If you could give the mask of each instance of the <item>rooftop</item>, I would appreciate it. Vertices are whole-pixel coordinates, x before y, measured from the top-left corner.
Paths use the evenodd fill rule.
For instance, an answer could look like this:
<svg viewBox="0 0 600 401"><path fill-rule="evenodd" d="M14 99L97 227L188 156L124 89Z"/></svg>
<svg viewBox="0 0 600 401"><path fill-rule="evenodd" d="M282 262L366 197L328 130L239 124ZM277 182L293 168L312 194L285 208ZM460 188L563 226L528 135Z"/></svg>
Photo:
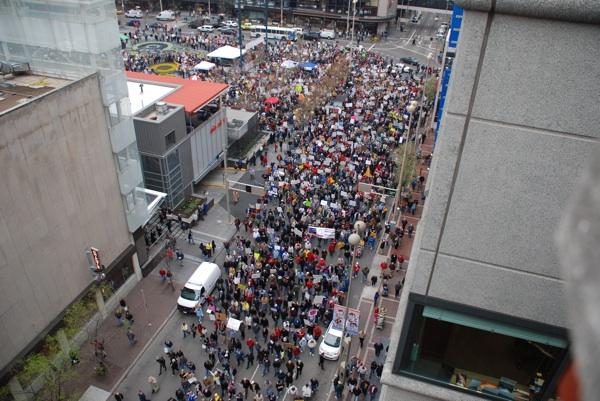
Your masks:
<svg viewBox="0 0 600 401"><path fill-rule="evenodd" d="M160 75L156 75L127 71L126 75L129 81L139 82L144 83L144 92L146 92L146 85L152 85L147 89L156 95L152 102L160 100L167 103L182 105L186 112L193 112L201 108L209 103L228 88L228 84L203 81L187 80L182 78ZM134 100L135 92L140 93L139 84L132 86L128 85L130 98L132 103L132 110L135 114ZM163 85L166 89L161 90L154 87ZM144 102L145 107L151 103ZM163 95L158 94L162 91Z"/></svg>
<svg viewBox="0 0 600 401"><path fill-rule="evenodd" d="M42 96L71 82L65 79L56 78L44 75L34 74L14 75L10 75L0 76L0 115L4 114L8 112L24 105Z"/></svg>

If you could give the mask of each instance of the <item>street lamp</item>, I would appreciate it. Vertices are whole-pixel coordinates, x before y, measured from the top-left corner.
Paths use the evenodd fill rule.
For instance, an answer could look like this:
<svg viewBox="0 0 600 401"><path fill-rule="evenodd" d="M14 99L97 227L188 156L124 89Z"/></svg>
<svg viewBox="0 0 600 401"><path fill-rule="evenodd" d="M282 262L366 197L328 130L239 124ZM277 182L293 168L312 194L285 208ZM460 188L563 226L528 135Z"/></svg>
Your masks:
<svg viewBox="0 0 600 401"><path fill-rule="evenodd" d="M348 288L346 294L343 324L342 341L346 342L346 335L347 331L346 327L348 311L352 281L352 274L356 256L356 246L360 243L362 234L366 228L366 222L359 220L357 220L354 225L355 232L350 234L348 238L348 242L352 248L352 256L351 263L349 271L349 277ZM346 368L348 361L350 349L351 341L351 337L347 347L345 360L344 365L344 369Z"/></svg>
<svg viewBox="0 0 600 401"><path fill-rule="evenodd" d="M347 17L346 34L346 38L347 40L349 29L350 31L350 18L351 4L351 0L348 0L348 6Z"/></svg>
<svg viewBox="0 0 600 401"><path fill-rule="evenodd" d="M356 5L358 1L359 0L352 0L353 6L353 13L352 28L351 43L353 43L354 39L355 22L356 16Z"/></svg>
<svg viewBox="0 0 600 401"><path fill-rule="evenodd" d="M405 110L410 114L409 121L407 132L405 139L403 143L404 149L397 189L396 192L392 210L392 212L390 215L390 219L394 215L398 205L400 194L402 187L402 183L405 165L407 153L408 143L410 139L410 132L412 124L413 116L416 110L417 106L417 102L414 100L412 100Z"/></svg>

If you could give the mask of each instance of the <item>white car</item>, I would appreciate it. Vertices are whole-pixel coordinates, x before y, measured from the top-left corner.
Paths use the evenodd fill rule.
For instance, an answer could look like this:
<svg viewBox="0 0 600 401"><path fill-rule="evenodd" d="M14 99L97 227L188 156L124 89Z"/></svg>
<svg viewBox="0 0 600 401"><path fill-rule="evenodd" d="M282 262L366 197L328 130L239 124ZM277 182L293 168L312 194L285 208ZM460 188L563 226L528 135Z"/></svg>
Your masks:
<svg viewBox="0 0 600 401"><path fill-rule="evenodd" d="M335 36L335 31L331 30L323 30L320 32L320 36L321 38L330 39L335 39L336 35Z"/></svg>
<svg viewBox="0 0 600 401"><path fill-rule="evenodd" d="M236 28L238 25L239 24L235 21L231 20L228 20L222 23L223 26L231 28Z"/></svg>
<svg viewBox="0 0 600 401"><path fill-rule="evenodd" d="M197 28L197 29L202 32L206 32L210 33L214 31L214 27L211 25L203 25Z"/></svg>
<svg viewBox="0 0 600 401"><path fill-rule="evenodd" d="M126 18L136 18L140 19L143 18L143 14L141 10L137 9L131 9L126 12L125 15Z"/></svg>
<svg viewBox="0 0 600 401"><path fill-rule="evenodd" d="M327 330L324 335L319 347L319 354L323 356L325 359L332 360L337 360L341 354L342 346L342 331L338 330L332 328L332 324L330 324Z"/></svg>
<svg viewBox="0 0 600 401"><path fill-rule="evenodd" d="M395 69L404 73L409 73L413 71L414 69L413 67L406 65L402 63L398 63L394 66L397 68Z"/></svg>

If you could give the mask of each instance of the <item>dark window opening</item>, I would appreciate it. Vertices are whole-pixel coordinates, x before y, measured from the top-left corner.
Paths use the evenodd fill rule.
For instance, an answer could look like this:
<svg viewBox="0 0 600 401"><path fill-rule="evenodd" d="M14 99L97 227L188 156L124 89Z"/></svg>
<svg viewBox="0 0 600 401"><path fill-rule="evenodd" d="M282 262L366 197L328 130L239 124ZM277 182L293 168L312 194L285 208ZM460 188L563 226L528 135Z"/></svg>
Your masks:
<svg viewBox="0 0 600 401"><path fill-rule="evenodd" d="M553 400L548 395L548 387L554 380L567 355L568 344L563 337L499 321L437 307L413 304L412 317L401 344L401 358L395 369L395 372L474 394L486 398L496 400L532 401Z"/></svg>

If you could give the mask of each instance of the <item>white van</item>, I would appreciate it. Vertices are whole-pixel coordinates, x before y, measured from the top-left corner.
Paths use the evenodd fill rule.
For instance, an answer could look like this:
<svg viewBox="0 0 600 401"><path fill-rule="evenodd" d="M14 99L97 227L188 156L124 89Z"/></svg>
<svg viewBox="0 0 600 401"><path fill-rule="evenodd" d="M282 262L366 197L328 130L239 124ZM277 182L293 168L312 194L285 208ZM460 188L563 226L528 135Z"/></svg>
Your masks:
<svg viewBox="0 0 600 401"><path fill-rule="evenodd" d="M157 15L156 19L162 21L174 21L176 18L175 12L169 10L165 10L163 11L162 11Z"/></svg>
<svg viewBox="0 0 600 401"><path fill-rule="evenodd" d="M198 304L202 305L204 302L206 297L212 292L216 285L217 281L221 275L221 271L218 265L210 262L203 262L198 267L181 290L181 293L177 301L178 309L184 313L193 313Z"/></svg>

